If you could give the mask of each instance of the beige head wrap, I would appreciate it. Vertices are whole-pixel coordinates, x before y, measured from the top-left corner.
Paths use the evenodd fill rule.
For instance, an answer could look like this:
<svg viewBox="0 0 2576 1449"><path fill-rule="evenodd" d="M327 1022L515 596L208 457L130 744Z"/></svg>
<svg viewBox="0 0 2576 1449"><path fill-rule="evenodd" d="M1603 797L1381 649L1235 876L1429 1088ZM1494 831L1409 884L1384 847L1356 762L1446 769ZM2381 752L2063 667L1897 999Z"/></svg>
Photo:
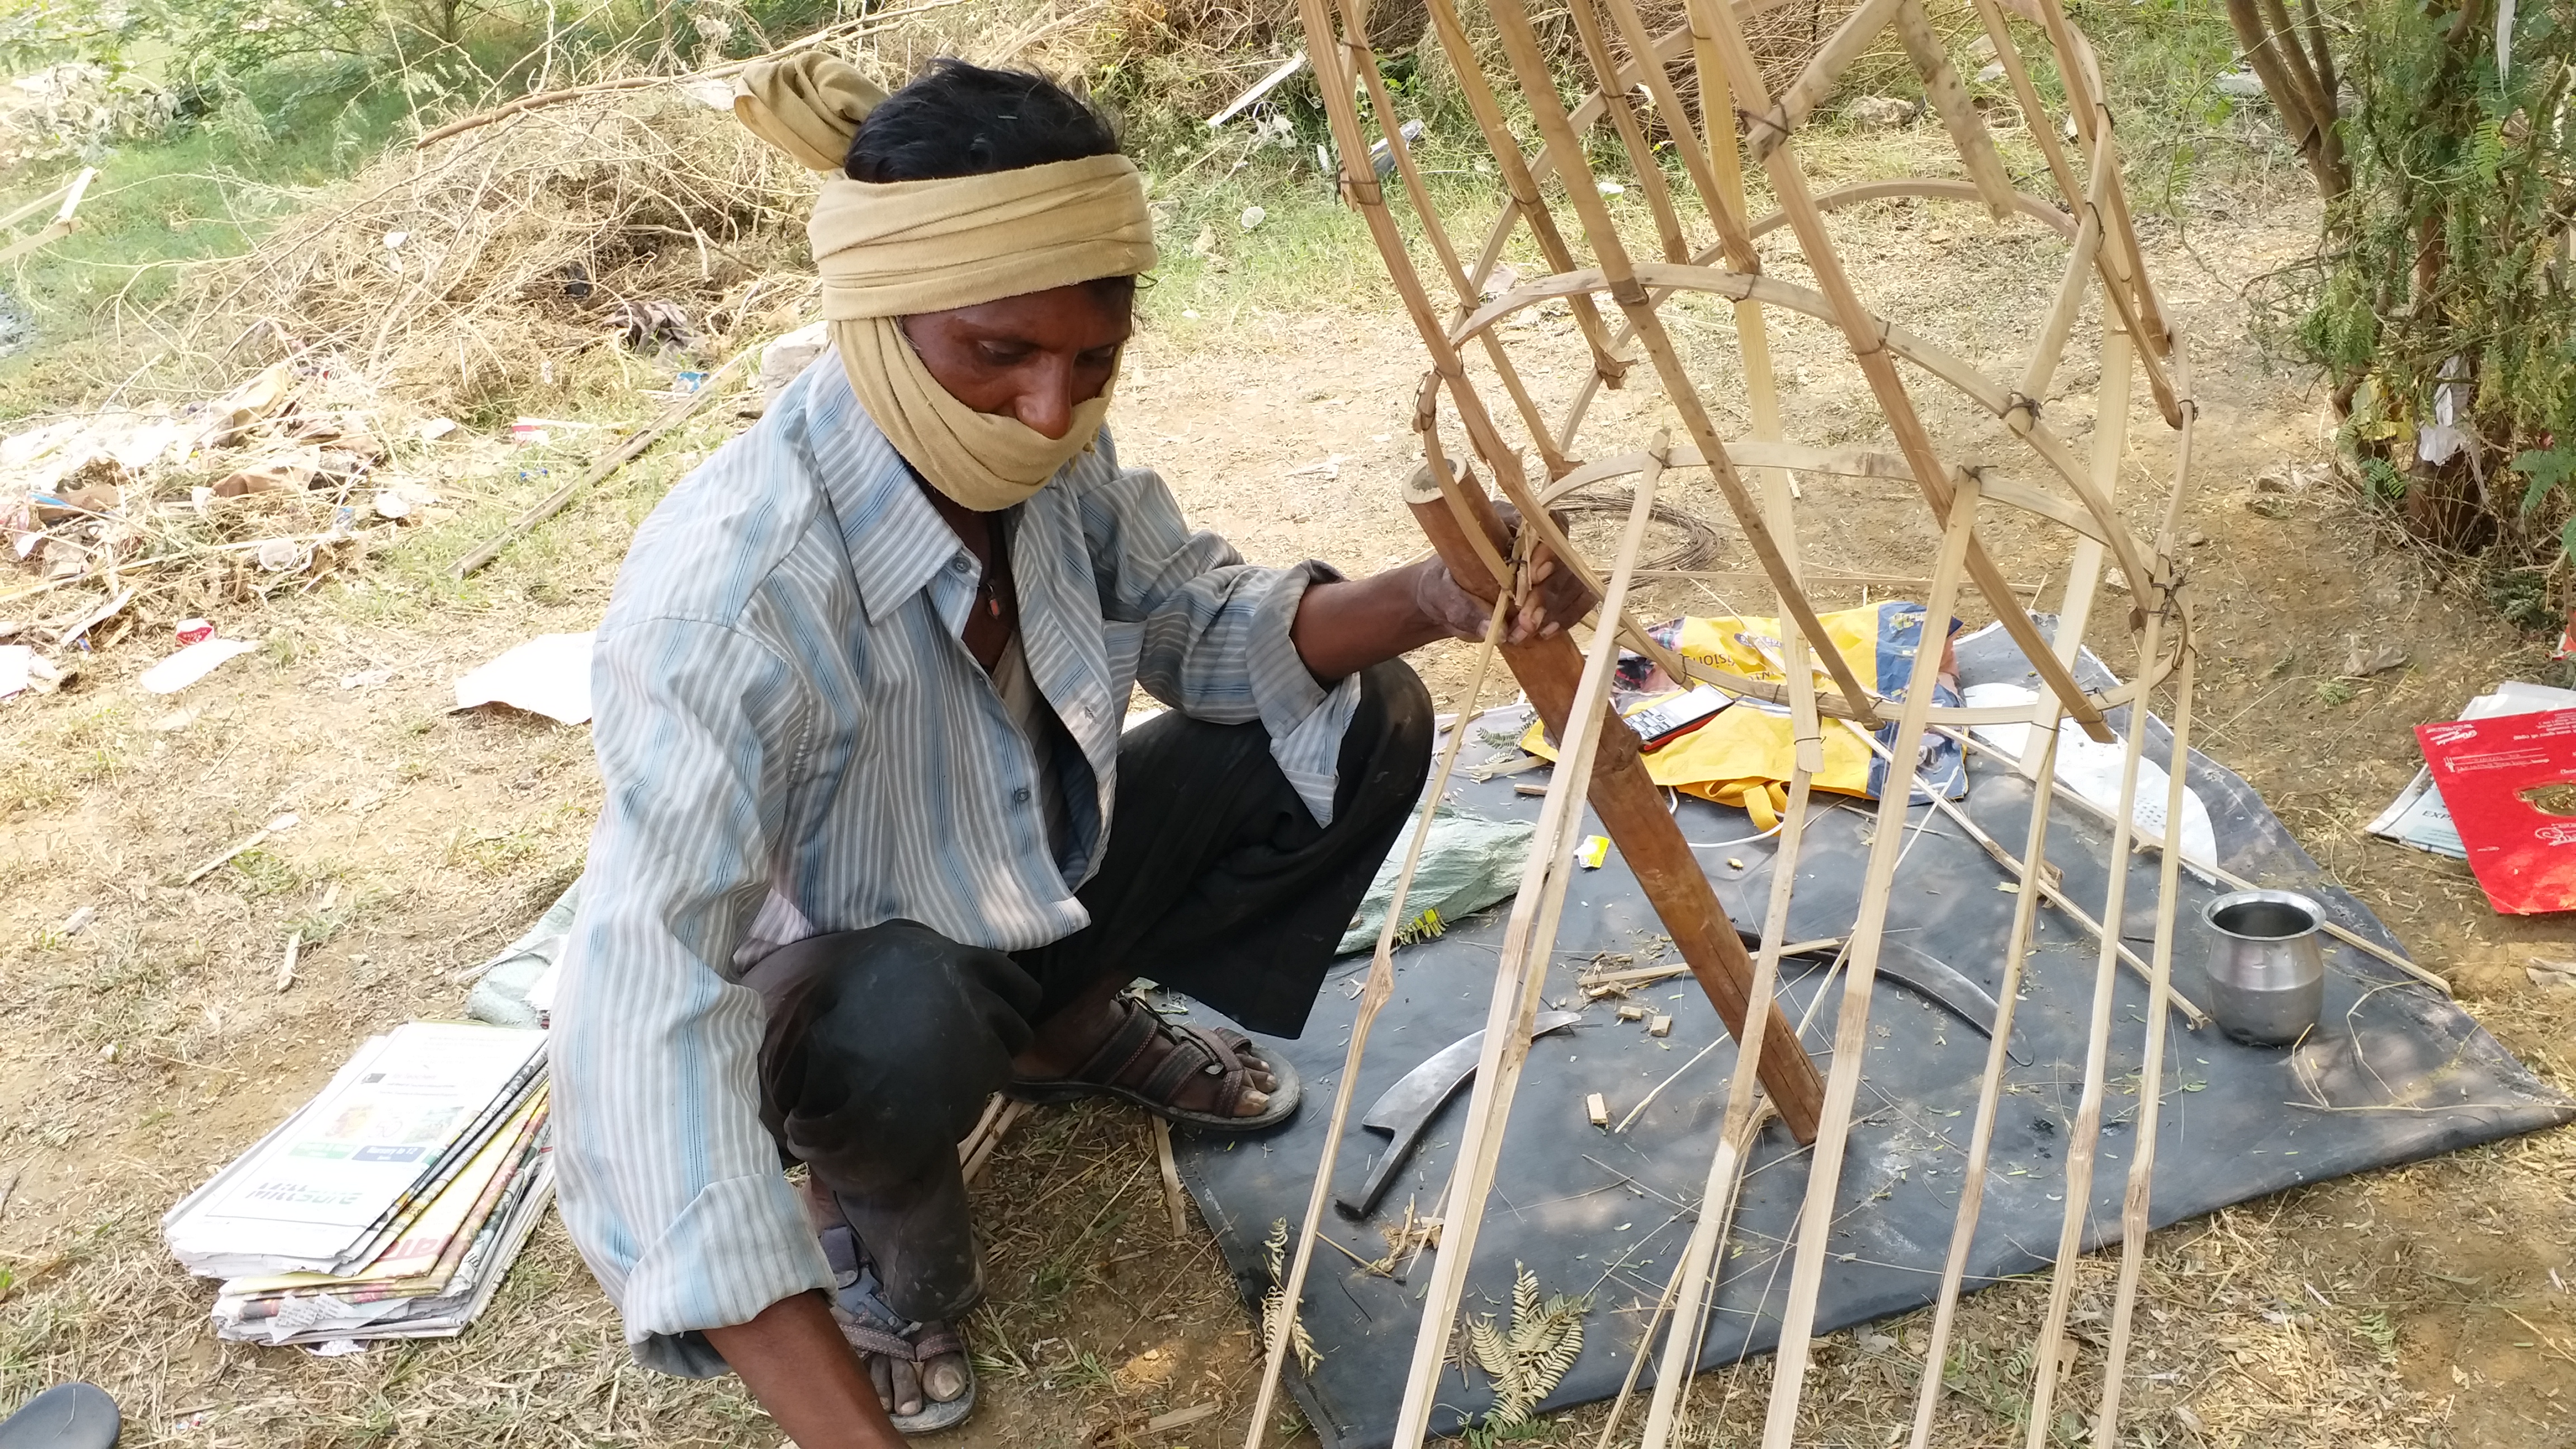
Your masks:
<svg viewBox="0 0 2576 1449"><path fill-rule="evenodd" d="M1141 176L1125 156L1103 156L968 177L881 184L859 182L842 174L851 140L885 93L841 60L812 52L749 68L737 78L733 109L748 128L812 170L829 172L808 229L832 337L856 396L902 456L936 488L969 509L992 512L1023 501L1095 439L1115 384L1077 408L1064 439L1050 439L1013 417L980 413L956 399L929 373L898 324L902 316L961 307L1152 268L1156 257Z"/></svg>

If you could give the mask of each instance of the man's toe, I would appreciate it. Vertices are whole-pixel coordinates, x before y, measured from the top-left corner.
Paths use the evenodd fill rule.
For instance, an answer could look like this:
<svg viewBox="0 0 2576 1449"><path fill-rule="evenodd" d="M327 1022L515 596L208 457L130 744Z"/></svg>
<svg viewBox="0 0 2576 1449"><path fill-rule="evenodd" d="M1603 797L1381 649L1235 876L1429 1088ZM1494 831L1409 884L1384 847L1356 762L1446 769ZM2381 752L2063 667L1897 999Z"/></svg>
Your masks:
<svg viewBox="0 0 2576 1449"><path fill-rule="evenodd" d="M896 1402L892 1380L890 1360L880 1355L871 1354L866 1356L867 1367L873 1386L882 1406L890 1412L896 1411Z"/></svg>
<svg viewBox="0 0 2576 1449"><path fill-rule="evenodd" d="M972 1383L965 1357L959 1352L936 1356L921 1371L921 1388L933 1402L951 1403L965 1394Z"/></svg>
<svg viewBox="0 0 2576 1449"><path fill-rule="evenodd" d="M891 1364L891 1375L893 1390L892 1410L897 1416L908 1417L920 1414L925 1409L917 1365L907 1361L895 1360Z"/></svg>

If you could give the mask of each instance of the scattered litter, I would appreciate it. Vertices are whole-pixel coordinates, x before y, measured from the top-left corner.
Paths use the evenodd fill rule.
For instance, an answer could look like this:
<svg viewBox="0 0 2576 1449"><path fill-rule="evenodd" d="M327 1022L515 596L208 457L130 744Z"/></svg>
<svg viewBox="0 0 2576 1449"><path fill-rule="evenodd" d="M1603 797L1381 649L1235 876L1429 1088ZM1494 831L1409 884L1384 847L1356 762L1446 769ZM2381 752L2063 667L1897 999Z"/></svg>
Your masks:
<svg viewBox="0 0 2576 1449"><path fill-rule="evenodd" d="M2073 720L2061 721L2054 773L2059 784L2108 811L2116 806L2125 751L2123 744L2093 742ZM2208 808L2198 792L2186 782L2181 836L2183 864L2205 881L2218 858ZM2165 770L2151 758L2140 758L2132 814L2133 822L2138 831L2161 840L2167 834L2164 810L2169 787ZM2036 692L2016 685L1991 683L1971 686L1962 694L1969 707L2035 703ZM2023 724L1973 726L1974 733L2008 754L2027 758L2030 726Z"/></svg>
<svg viewBox="0 0 2576 1449"><path fill-rule="evenodd" d="M1593 1127L1607 1129L1611 1121L1610 1109L1603 1094L1596 1091L1585 1096L1585 1108L1588 1120Z"/></svg>
<svg viewBox="0 0 2576 1449"><path fill-rule="evenodd" d="M1575 855L1576 862L1585 870L1598 870L1605 862L1611 844L1606 836L1595 835L1585 837L1578 846Z"/></svg>
<svg viewBox="0 0 2576 1449"><path fill-rule="evenodd" d="M1407 899L1408 922L1399 935L1399 944L1440 935L1445 925L1507 898L1516 888L1536 827L1531 821L1495 821L1446 809L1434 817ZM1401 835L1362 900L1351 924L1336 948L1336 955L1374 949L1410 839Z"/></svg>
<svg viewBox="0 0 2576 1449"><path fill-rule="evenodd" d="M223 663L257 649L254 642L209 637L187 645L146 671L137 681L144 690L158 694L174 693L198 682Z"/></svg>
<svg viewBox="0 0 2576 1449"><path fill-rule="evenodd" d="M2528 977L2534 986L2576 989L2576 961L2550 959L2534 957L2527 968Z"/></svg>
<svg viewBox="0 0 2576 1449"><path fill-rule="evenodd" d="M1624 196L1626 188L1622 184L1615 181L1604 179L1597 182L1598 193L1604 196L1615 197Z"/></svg>
<svg viewBox="0 0 2576 1449"><path fill-rule="evenodd" d="M209 620L202 618L189 618L179 621L174 627L175 642L182 647L198 644L215 637L216 628Z"/></svg>
<svg viewBox="0 0 2576 1449"><path fill-rule="evenodd" d="M400 494L389 490L376 492L372 501L373 508L378 516L391 520L401 520L412 512L412 504Z"/></svg>
<svg viewBox="0 0 2576 1449"><path fill-rule="evenodd" d="M2463 861L2469 857L2428 767L2422 767L2391 804L2365 828L2369 833L2421 850ZM2474 698L2461 712L2459 720L2476 720L2576 707L2576 692L2520 681L2501 681L2491 693Z"/></svg>
<svg viewBox="0 0 2576 1449"><path fill-rule="evenodd" d="M225 1279L212 1309L217 1334L227 1340L352 1353L363 1340L455 1336L481 1314L551 1197L544 1033L458 1023L412 1023L367 1041L317 1096L163 1216L164 1243L192 1274Z"/></svg>
<svg viewBox="0 0 2576 1449"><path fill-rule="evenodd" d="M2404 667L2409 661L2409 651L2386 645L2367 647L2356 643L2351 649L2342 677L2349 679L2365 679L2377 674Z"/></svg>
<svg viewBox="0 0 2576 1449"><path fill-rule="evenodd" d="M1668 1038L1673 1028L1673 1016L1666 1014L1658 1014L1651 1019L1648 1030L1648 1036L1656 1038Z"/></svg>
<svg viewBox="0 0 2576 1449"><path fill-rule="evenodd" d="M591 718L590 676L593 633L545 634L515 648L455 680L457 710L498 703L554 719L566 725L581 725Z"/></svg>
<svg viewBox="0 0 2576 1449"><path fill-rule="evenodd" d="M2417 726L2416 732L2436 786L2467 851L2467 861L2494 909L2507 915L2576 910L2576 708Z"/></svg>
<svg viewBox="0 0 2576 1449"><path fill-rule="evenodd" d="M1843 115L1855 125L1872 128L1887 128L1908 124L1924 113L1924 105L1919 101L1908 101L1889 96L1864 95L1843 106Z"/></svg>
<svg viewBox="0 0 2576 1449"><path fill-rule="evenodd" d="M1633 1004L1624 1004L1617 1008L1616 1015L1618 1020L1625 1022L1644 1020L1648 1014L1644 1007Z"/></svg>
<svg viewBox="0 0 2576 1449"><path fill-rule="evenodd" d="M71 913L58 929L58 934L66 938L77 935L91 923L96 913L94 907L84 905Z"/></svg>
<svg viewBox="0 0 2576 1449"><path fill-rule="evenodd" d="M1145 1426L1147 1433L1160 1433L1184 1427L1220 1413L1220 1405L1208 1402L1170 1411L1149 1419Z"/></svg>
<svg viewBox="0 0 2576 1449"><path fill-rule="evenodd" d="M758 373L764 411L775 403L788 385L822 354L829 344L828 323L819 321L784 334L765 345L759 354Z"/></svg>
<svg viewBox="0 0 2576 1449"><path fill-rule="evenodd" d="M34 649L25 645L0 645L0 699L6 699L26 690L31 686Z"/></svg>
<svg viewBox="0 0 2576 1449"><path fill-rule="evenodd" d="M459 426L454 420L444 417L434 417L420 422L416 428L416 434L423 442L435 442L456 432Z"/></svg>
<svg viewBox="0 0 2576 1449"><path fill-rule="evenodd" d="M265 826L249 835L223 852L198 866L181 880L181 884L193 884L236 857L262 843L273 835L293 828L301 822L299 816L291 812L277 815Z"/></svg>
<svg viewBox="0 0 2576 1449"><path fill-rule="evenodd" d="M1258 229L1266 220L1266 209L1258 205L1251 205L1244 208L1239 217L1239 225L1243 231L1250 232Z"/></svg>

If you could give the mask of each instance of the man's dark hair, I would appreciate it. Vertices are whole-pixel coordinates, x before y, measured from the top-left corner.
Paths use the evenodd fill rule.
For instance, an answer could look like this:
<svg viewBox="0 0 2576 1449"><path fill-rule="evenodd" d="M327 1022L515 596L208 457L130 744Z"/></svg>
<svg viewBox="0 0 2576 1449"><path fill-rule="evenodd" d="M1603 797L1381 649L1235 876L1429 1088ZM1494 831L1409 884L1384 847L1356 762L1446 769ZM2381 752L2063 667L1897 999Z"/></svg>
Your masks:
<svg viewBox="0 0 2576 1449"><path fill-rule="evenodd" d="M853 141L846 162L847 175L862 182L881 183L973 176L1116 153L1120 150L1114 127L1099 111L1043 75L1024 71L991 69L943 57L876 107Z"/></svg>

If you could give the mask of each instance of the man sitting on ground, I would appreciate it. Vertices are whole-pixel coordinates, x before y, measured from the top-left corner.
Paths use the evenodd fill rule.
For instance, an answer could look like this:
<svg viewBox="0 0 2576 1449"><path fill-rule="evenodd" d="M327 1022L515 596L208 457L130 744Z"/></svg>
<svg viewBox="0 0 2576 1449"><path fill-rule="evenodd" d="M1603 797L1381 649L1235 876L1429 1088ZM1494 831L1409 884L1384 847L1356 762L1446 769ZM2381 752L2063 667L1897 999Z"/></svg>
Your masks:
<svg viewBox="0 0 2576 1449"><path fill-rule="evenodd" d="M736 106L746 124L828 179L810 228L834 345L759 422L684 480L638 531L596 641L596 743L606 790L555 1018L556 1155L565 1219L647 1366L697 1376L734 1370L797 1444L885 1446L965 1418L974 1390L959 1328L982 1283L956 1147L994 1090L1045 1101L1108 1093L1204 1131L1267 1128L1296 1109L1296 1078L1240 1034L1171 1024L1125 991L1147 975L1263 1033L1299 1032L1337 941L1423 785L1432 731L1429 697L1399 654L1442 637L1482 637L1488 613L1433 560L1349 582L1325 566L1252 567L1214 535L1191 532L1157 474L1121 467L1103 422L1152 235L1140 178L1098 113L1043 78L944 61L888 98L845 64L811 54L746 73ZM1541 561L1512 633L1552 632L1589 605L1579 585ZM1122 734L1131 685L1172 708ZM782 1153L810 1169L802 1203L781 1170Z"/></svg>

